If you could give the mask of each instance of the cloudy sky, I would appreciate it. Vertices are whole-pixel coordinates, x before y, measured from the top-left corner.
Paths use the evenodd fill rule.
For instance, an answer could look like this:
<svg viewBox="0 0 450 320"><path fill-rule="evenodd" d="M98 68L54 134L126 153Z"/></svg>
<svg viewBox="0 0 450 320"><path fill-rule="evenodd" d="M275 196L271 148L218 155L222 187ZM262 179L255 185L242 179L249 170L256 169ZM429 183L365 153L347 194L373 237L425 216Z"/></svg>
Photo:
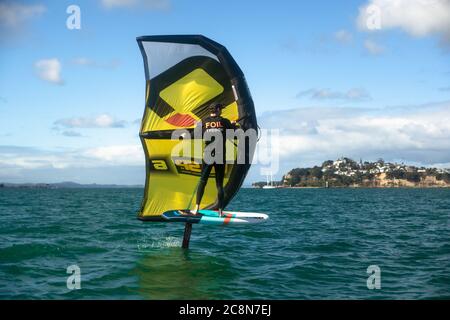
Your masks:
<svg viewBox="0 0 450 320"><path fill-rule="evenodd" d="M366 160L378 159L430 166L450 167L450 0L406 0L296 1L228 1L224 2L163 0L21 1L0 1L0 182L47 182L70 181L90 183L144 184L144 158L138 135L139 123L144 107L144 73L142 59L135 40L136 36L162 34L203 34L225 45L243 69L255 102L260 126L264 129L279 129L279 137L274 140L279 148L280 161L276 179L293 167L314 165L343 156ZM68 7L74 4L81 8L81 29L67 29ZM253 167L247 181L264 180L257 165Z"/></svg>

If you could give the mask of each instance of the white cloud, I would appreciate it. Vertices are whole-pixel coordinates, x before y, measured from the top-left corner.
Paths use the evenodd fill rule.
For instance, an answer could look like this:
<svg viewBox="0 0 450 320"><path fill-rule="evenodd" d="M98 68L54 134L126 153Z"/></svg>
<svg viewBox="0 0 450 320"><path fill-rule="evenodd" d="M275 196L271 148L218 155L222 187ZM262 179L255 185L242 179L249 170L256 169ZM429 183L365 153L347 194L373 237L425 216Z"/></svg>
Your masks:
<svg viewBox="0 0 450 320"><path fill-rule="evenodd" d="M370 6L377 8L380 15L380 30L385 30L394 28L398 28L403 30L409 34L416 37L421 37L431 35L438 35L443 43L450 45L450 0L370 0L368 3L360 8L357 23L360 29L367 31L372 31L367 25L367 22L374 13L367 10Z"/></svg>
<svg viewBox="0 0 450 320"><path fill-rule="evenodd" d="M60 119L54 122L57 127L74 128L121 128L126 126L126 122L122 120L117 120L111 116L107 114L103 114L93 117L77 117Z"/></svg>
<svg viewBox="0 0 450 320"><path fill-rule="evenodd" d="M352 42L353 38L352 34L349 32L345 30L338 30L334 35L335 40L342 44L348 44Z"/></svg>
<svg viewBox="0 0 450 320"><path fill-rule="evenodd" d="M64 131L62 133L63 136L72 137L78 137L82 136L79 132L68 130Z"/></svg>
<svg viewBox="0 0 450 320"><path fill-rule="evenodd" d="M369 93L364 89L360 88L355 88L348 90L345 94L345 98L349 100L364 100L369 99L371 98Z"/></svg>
<svg viewBox="0 0 450 320"><path fill-rule="evenodd" d="M372 109L368 110L352 108L304 108L271 113L260 117L261 128L281 128L280 143L281 162L286 169L301 163L319 164L328 159L335 159L341 156L349 156L357 159L362 158L372 160L382 157L389 161L396 160L427 165L450 163L450 101L440 104L384 109Z"/></svg>
<svg viewBox="0 0 450 320"><path fill-rule="evenodd" d="M127 8L136 7L140 7L152 10L164 10L169 9L171 4L169 0L101 0L102 5L106 8L110 9L114 8L118 8L129 7Z"/></svg>
<svg viewBox="0 0 450 320"><path fill-rule="evenodd" d="M321 89L310 89L302 91L297 94L297 98L306 97L317 100L338 100L355 101L359 101L366 100L370 99L370 95L365 89L361 88L353 88L345 92L341 92L330 90L332 89L325 88Z"/></svg>
<svg viewBox="0 0 450 320"><path fill-rule="evenodd" d="M383 53L384 51L384 47L383 47L372 40L366 40L364 43L364 47L369 54L374 55L379 55Z"/></svg>
<svg viewBox="0 0 450 320"><path fill-rule="evenodd" d="M38 77L42 79L51 83L60 85L64 83L61 77L61 64L59 60L55 58L51 59L45 59L35 62L34 67Z"/></svg>
<svg viewBox="0 0 450 320"><path fill-rule="evenodd" d="M136 0L101 0L102 5L108 8L121 7L127 6L131 6L136 5L138 1Z"/></svg>
<svg viewBox="0 0 450 320"><path fill-rule="evenodd" d="M72 63L76 65L79 65L86 66L94 64L94 61L90 59L82 57L80 57L72 60Z"/></svg>
<svg viewBox="0 0 450 320"><path fill-rule="evenodd" d="M20 27L25 21L29 19L40 15L46 11L46 6L38 4L36 5L26 5L17 3L9 2L0 2L0 24L10 28Z"/></svg>
<svg viewBox="0 0 450 320"><path fill-rule="evenodd" d="M141 145L115 145L82 149L62 150L49 150L27 147L0 146L0 177L9 170L14 169L19 171L24 169L28 170L33 169L51 168L55 169L76 168L89 168L126 165L127 166L145 165L144 153Z"/></svg>
<svg viewBox="0 0 450 320"><path fill-rule="evenodd" d="M29 147L0 146L0 169L4 169L2 171L8 170L13 168L18 169L34 169L44 167L62 168L66 166L69 154L61 152L52 152Z"/></svg>
<svg viewBox="0 0 450 320"><path fill-rule="evenodd" d="M89 149L83 152L86 157L100 161L106 163L117 165L131 165L142 164L144 160L143 155L143 150L141 145L120 145L118 146L110 146L100 147Z"/></svg>

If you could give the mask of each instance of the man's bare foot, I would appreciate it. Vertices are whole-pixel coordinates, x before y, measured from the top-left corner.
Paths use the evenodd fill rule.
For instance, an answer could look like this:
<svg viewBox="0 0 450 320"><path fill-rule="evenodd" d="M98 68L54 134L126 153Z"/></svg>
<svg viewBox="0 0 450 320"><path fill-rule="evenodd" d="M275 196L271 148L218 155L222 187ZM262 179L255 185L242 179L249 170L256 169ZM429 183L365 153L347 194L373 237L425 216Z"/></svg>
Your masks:
<svg viewBox="0 0 450 320"><path fill-rule="evenodd" d="M199 205L196 205L195 209L191 211L191 214L196 215L198 214L199 209Z"/></svg>

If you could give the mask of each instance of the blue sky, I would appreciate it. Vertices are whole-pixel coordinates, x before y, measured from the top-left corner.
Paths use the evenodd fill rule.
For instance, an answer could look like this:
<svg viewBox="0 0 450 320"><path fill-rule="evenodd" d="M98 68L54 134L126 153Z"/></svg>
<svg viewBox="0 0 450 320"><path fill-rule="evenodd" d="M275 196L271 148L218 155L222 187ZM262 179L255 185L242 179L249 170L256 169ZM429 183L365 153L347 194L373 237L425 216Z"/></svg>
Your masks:
<svg viewBox="0 0 450 320"><path fill-rule="evenodd" d="M52 182L70 180L78 182L142 184L144 180L144 162L138 134L138 124L144 108L144 72L142 58L135 40L136 36L163 34L202 34L225 45L244 71L255 103L261 128L280 128L280 168L275 177L279 177L293 167L319 164L325 160L345 156L372 160L382 157L389 161L402 161L415 164L450 167L450 0L401 0L394 6L390 0L330 1L230 1L226 2L159 0L35 1L12 1L0 2L0 182ZM70 30L66 27L67 7L74 4L81 9L81 30ZM366 26L368 5L377 7L381 18L379 28L372 30ZM264 179L255 165L246 182Z"/></svg>

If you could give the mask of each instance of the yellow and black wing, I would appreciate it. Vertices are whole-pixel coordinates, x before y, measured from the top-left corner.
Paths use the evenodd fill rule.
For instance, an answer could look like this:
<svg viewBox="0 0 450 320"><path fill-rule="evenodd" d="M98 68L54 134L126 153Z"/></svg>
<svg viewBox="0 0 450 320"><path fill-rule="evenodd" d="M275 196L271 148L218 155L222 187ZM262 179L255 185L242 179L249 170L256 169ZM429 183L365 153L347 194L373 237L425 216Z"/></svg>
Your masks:
<svg viewBox="0 0 450 320"><path fill-rule="evenodd" d="M195 124L206 115L208 106L212 103L222 103L225 107L221 116L238 122L242 130L257 129L257 122L253 103L242 71L225 47L203 36L197 35L181 35L177 36L145 36L137 38L144 62L146 81L146 96L145 109L141 125L140 136L145 153L146 163L146 173L145 194L139 214L141 220L159 221L165 211L177 209L189 209L201 173L201 159L179 155L174 156L174 148L186 147L180 144L190 144L189 148L194 148L195 140L172 139L172 133L176 130L184 129L192 132ZM239 189L245 178L253 155L254 145L246 148L246 163L238 164L235 160L235 144L227 141L227 161L224 185L225 194L224 201L225 205L230 201ZM208 183L200 207L213 209L217 206L215 183ZM213 171L209 179L215 179Z"/></svg>

